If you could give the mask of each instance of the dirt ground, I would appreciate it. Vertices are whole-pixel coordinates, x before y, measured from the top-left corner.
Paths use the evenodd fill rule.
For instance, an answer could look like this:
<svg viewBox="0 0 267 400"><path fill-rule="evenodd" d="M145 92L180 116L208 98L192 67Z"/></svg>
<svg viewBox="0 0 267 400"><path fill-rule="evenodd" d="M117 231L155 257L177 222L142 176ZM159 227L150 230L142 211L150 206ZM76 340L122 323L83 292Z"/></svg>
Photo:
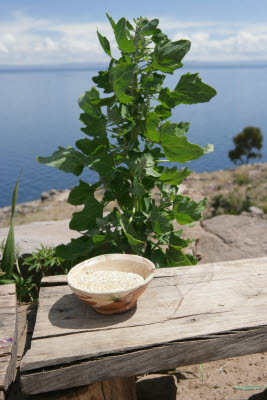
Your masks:
<svg viewBox="0 0 267 400"><path fill-rule="evenodd" d="M249 400L267 400L267 389L253 390L246 391L242 390L235 390L234 386L267 386L267 353L260 353L251 355L226 359L197 365L177 368L175 373L178 383L177 400Z"/></svg>

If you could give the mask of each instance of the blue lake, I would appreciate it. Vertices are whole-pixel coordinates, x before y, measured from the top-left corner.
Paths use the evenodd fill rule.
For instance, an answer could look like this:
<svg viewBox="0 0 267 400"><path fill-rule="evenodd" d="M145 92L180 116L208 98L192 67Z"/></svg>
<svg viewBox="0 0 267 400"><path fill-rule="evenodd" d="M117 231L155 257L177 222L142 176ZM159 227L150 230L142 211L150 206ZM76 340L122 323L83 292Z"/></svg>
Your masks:
<svg viewBox="0 0 267 400"><path fill-rule="evenodd" d="M79 130L82 124L79 120L80 110L77 103L78 96L93 85L91 79L97 71L75 70L43 70L38 71L18 71L0 72L0 133L1 137L0 154L0 207L10 204L13 189L21 169L23 169L19 186L18 203L39 198L41 192L54 188L70 188L78 182L78 178L53 168L38 164L35 160L37 155L48 156L60 146L75 145L75 141L86 136ZM260 127L264 136L267 129L267 120L266 97L267 90L266 67L252 68L223 67L203 68L189 68L183 67L180 73L199 72L202 80L217 89L218 95L208 103L178 106L171 119L173 122L188 121L192 123L187 136L191 142L202 145L213 143L216 151L188 164L189 168L199 172L230 168L234 166L228 158L228 151L233 148L232 138L246 126L250 125ZM89 170L83 174L83 178L91 183L97 180L96 174ZM172 89L179 79L180 71L165 81ZM267 143L266 139L262 150L263 156L262 161L267 161Z"/></svg>

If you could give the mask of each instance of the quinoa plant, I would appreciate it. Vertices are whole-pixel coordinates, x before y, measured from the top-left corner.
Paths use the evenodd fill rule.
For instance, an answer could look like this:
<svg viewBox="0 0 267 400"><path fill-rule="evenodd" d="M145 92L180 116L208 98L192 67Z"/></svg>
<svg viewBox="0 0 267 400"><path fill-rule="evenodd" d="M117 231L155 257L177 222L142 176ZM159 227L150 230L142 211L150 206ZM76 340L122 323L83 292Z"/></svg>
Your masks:
<svg viewBox="0 0 267 400"><path fill-rule="evenodd" d="M83 170L88 168L97 172L99 179L94 185L82 180L70 192L68 202L73 205L84 205L82 211L73 213L69 228L80 232L81 236L68 244L57 246L57 256L71 260L81 260L105 253L131 253L141 255L153 261L157 267L164 267L196 264L194 257L183 252L191 240L181 239L182 229L175 230L173 224L174 219L181 225L189 225L201 219L201 214L205 206L206 198L198 203L178 193L178 186L192 172L185 168L169 167L160 166L162 162L173 162L182 164L195 159L213 150L213 145L208 145L203 148L189 142L186 136L190 122L172 123L168 120L172 114L172 109L181 104L191 104L207 102L217 93L214 89L201 81L197 73L182 75L173 90L163 86L165 76L182 67L182 60L190 48L190 41L184 39L173 42L158 27L159 19L150 20L140 17L134 21L134 26L123 17L116 23L108 16L113 29L120 54L119 58L114 58L108 39L97 32L101 46L110 59L108 69L100 72L93 79L95 86L79 97L79 105L83 111L79 118L84 125L81 129L87 137L76 141L76 148L60 148L49 157L37 157L38 162L55 167L66 172L79 176ZM105 207L115 200L117 205L110 213L104 213ZM94 194L99 190L103 190L103 198L99 201ZM161 194L158 202L153 194L155 188Z"/></svg>

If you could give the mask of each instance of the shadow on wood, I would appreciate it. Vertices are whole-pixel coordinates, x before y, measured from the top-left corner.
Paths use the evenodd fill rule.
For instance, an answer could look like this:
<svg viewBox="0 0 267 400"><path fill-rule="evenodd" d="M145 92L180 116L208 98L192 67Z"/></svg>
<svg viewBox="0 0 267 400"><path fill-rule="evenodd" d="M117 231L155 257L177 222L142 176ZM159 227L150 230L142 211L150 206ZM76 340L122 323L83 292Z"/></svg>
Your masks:
<svg viewBox="0 0 267 400"><path fill-rule="evenodd" d="M58 391L53 393L45 394L41 394L28 397L28 400L136 400L136 389L135 380L134 376L129 378L120 378L109 380L104 381L74 389Z"/></svg>
<svg viewBox="0 0 267 400"><path fill-rule="evenodd" d="M107 327L111 327L129 319L136 313L136 307L126 313L114 315L111 318L97 313L92 307L78 299L75 294L68 294L63 296L58 300L55 303L51 308L48 315L49 320L52 325L60 328L77 329L94 329Z"/></svg>

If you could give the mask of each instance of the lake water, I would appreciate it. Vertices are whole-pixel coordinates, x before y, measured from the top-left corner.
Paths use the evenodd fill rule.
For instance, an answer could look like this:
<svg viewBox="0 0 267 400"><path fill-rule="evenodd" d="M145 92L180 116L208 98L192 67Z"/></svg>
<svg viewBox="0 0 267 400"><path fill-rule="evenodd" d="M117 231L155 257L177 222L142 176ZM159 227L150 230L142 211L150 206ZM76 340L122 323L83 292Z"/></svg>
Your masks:
<svg viewBox="0 0 267 400"><path fill-rule="evenodd" d="M20 71L0 72L0 134L1 138L0 153L0 207L10 204L13 189L22 167L18 198L18 202L29 201L40 197L41 192L54 188L70 188L78 182L78 178L53 168L36 163L35 159L37 155L48 156L60 146L75 145L75 141L86 136L79 130L82 124L79 120L80 110L77 103L78 96L93 85L91 79L97 71L73 70L39 71ZM213 143L216 151L188 164L191 169L201 172L230 168L234 166L228 158L228 151L233 148L232 137L249 125L260 127L264 135L267 130L267 117L266 98L267 88L267 67L251 68L224 67L204 68L183 68L180 73L199 72L202 80L217 89L218 95L208 103L193 105L182 105L177 107L171 119L173 122L188 121L192 123L187 136L191 142L202 145ZM82 177L91 183L97 180L95 173L88 170ZM179 73L166 79L166 84L172 88L179 79ZM262 161L267 161L267 143L266 139L262 150L263 156Z"/></svg>

